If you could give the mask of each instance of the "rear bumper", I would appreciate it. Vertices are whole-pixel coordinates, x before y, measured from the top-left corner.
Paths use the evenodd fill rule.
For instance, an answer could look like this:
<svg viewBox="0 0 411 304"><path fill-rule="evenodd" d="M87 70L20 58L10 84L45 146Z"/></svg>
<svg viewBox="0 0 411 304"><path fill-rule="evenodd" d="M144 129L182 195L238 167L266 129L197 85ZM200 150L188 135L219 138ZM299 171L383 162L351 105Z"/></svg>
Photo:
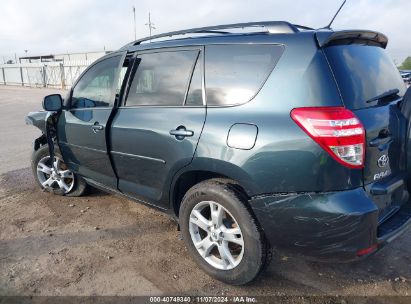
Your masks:
<svg viewBox="0 0 411 304"><path fill-rule="evenodd" d="M326 193L309 193L278 195L267 195L251 198L250 204L269 241L274 248L293 254L300 254L315 260L330 261L350 261L359 259L358 252L371 247L379 249L396 238L411 225L411 203L407 202L398 212L382 224L378 226L378 208L362 187L354 190Z"/></svg>
<svg viewBox="0 0 411 304"><path fill-rule="evenodd" d="M411 225L411 203L409 202L402 207L399 211L385 222L382 225L378 226L378 240L379 248L389 243L406 231Z"/></svg>

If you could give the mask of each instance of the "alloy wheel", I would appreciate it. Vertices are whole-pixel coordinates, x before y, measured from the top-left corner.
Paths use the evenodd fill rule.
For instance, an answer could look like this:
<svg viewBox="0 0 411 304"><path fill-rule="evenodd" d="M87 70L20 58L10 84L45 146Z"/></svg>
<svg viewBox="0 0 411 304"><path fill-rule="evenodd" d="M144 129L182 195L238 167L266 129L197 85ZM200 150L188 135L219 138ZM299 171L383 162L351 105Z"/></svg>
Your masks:
<svg viewBox="0 0 411 304"><path fill-rule="evenodd" d="M228 210L218 203L213 201L202 201L193 208L190 214L189 232L194 245L198 252L209 264L218 269L223 270L229 270L234 268L240 264L244 254L244 239L240 227L235 219Z"/></svg>
<svg viewBox="0 0 411 304"><path fill-rule="evenodd" d="M37 165L37 176L39 181L44 188L51 188L55 190L59 189L65 193L69 193L73 189L74 185L74 174L69 170L64 162L58 157L54 157L54 167L51 162L50 156L41 158Z"/></svg>

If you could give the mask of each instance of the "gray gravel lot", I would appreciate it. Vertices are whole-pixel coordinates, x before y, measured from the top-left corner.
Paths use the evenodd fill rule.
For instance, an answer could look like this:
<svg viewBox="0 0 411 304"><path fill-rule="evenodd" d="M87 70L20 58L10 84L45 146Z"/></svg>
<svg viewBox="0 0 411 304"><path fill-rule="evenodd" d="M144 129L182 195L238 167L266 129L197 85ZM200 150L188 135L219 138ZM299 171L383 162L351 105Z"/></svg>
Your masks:
<svg viewBox="0 0 411 304"><path fill-rule="evenodd" d="M29 167L29 160L33 139L40 134L37 129L25 125L24 119L27 112L40 109L42 97L54 91L42 89L34 89L0 86L0 279L0 295L151 295L155 294L192 295L251 295L304 296L316 295L387 296L400 296L411 295L411 239L410 230L393 243L375 255L362 262L350 264L324 264L305 261L299 258L283 256L275 251L271 265L256 282L249 286L237 287L226 285L212 279L199 270L189 257L173 221L155 210L137 204L121 197L107 194L95 190L88 196L80 198L57 197L41 191L34 182ZM374 298L371 303L407 302L410 298ZM300 298L290 298L292 302ZM357 300L364 303L366 299Z"/></svg>

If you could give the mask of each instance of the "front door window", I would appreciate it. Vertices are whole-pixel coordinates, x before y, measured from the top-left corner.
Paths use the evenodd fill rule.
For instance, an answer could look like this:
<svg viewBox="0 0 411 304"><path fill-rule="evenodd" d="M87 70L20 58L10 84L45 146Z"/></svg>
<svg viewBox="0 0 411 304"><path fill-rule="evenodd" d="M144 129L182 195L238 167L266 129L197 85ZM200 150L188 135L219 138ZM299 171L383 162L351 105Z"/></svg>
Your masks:
<svg viewBox="0 0 411 304"><path fill-rule="evenodd" d="M108 107L112 106L114 101L113 86L118 77L118 72L121 56L114 56L97 63L88 70L81 78L74 88L71 101L71 108L74 109L85 108Z"/></svg>

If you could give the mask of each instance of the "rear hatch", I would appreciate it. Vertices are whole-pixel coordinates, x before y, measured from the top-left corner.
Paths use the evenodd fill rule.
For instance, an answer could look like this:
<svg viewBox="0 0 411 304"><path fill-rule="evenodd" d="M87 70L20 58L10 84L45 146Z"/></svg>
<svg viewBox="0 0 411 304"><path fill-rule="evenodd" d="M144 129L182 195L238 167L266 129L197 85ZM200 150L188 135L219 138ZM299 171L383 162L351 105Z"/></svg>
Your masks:
<svg viewBox="0 0 411 304"><path fill-rule="evenodd" d="M395 213L409 197L404 184L405 168L405 133L407 120L401 113L399 106L405 91L404 83L398 70L384 50L386 43L380 43L362 38L358 39L354 38L339 40L334 43L329 41L323 49L335 77L345 107L349 109L360 119L366 132L365 157L363 173L363 183L365 188L379 208L379 220L381 224Z"/></svg>

